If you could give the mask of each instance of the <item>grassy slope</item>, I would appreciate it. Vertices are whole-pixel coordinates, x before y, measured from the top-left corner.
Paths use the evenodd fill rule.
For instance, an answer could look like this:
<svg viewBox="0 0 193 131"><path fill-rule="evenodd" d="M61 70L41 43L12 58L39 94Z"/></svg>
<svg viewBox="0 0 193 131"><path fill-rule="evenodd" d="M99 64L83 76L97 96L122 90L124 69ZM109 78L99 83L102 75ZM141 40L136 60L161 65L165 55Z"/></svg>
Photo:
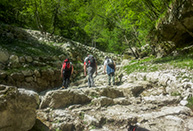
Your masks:
<svg viewBox="0 0 193 131"><path fill-rule="evenodd" d="M169 56L162 58L149 57L141 60L133 60L129 63L131 64L125 67L125 68L129 74L133 72L147 72L161 70L168 69L168 67L171 68L175 68L186 69L190 71L193 69L193 53L188 53L190 54L181 54L177 56Z"/></svg>
<svg viewBox="0 0 193 131"><path fill-rule="evenodd" d="M20 56L24 55L35 56L43 56L58 55L63 53L60 49L56 47L51 44L47 44L42 42L34 41L31 42L27 41L20 41L12 39L13 40L7 39L0 39L0 47L7 50L12 54L16 54Z"/></svg>

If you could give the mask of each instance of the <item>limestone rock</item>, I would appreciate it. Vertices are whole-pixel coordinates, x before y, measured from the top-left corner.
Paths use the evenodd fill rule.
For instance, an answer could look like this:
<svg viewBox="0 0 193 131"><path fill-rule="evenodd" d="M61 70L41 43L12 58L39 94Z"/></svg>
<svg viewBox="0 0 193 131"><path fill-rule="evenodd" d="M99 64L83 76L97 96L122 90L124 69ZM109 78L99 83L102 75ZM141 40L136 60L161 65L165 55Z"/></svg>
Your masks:
<svg viewBox="0 0 193 131"><path fill-rule="evenodd" d="M193 118L189 118L186 122L185 126L189 128L187 129L191 130L189 131L193 130L193 123L192 125L193 121Z"/></svg>
<svg viewBox="0 0 193 131"><path fill-rule="evenodd" d="M19 63L19 57L15 55L11 55L9 59L10 59L10 61L15 63Z"/></svg>
<svg viewBox="0 0 193 131"><path fill-rule="evenodd" d="M4 62L8 61L9 57L9 56L8 52L1 50L0 49L0 54L1 58L0 56L0 62L4 63Z"/></svg>
<svg viewBox="0 0 193 131"><path fill-rule="evenodd" d="M157 105L162 105L169 104L167 105L172 104L178 104L180 101L180 97L178 96L165 96L159 95L161 96L155 96L143 97L144 102L148 103L159 104Z"/></svg>
<svg viewBox="0 0 193 131"><path fill-rule="evenodd" d="M68 90L59 90L47 92L45 96L44 96L40 105L40 108L52 107L53 108L63 108L70 105L75 104L85 104L91 101L90 98L89 98L81 92L76 90L66 89Z"/></svg>
<svg viewBox="0 0 193 131"><path fill-rule="evenodd" d="M124 97L120 98L122 97L117 98L113 99L114 103L114 104L125 105L130 105L131 103L132 102L128 99L127 99Z"/></svg>
<svg viewBox="0 0 193 131"><path fill-rule="evenodd" d="M105 96L110 98L114 98L123 97L124 95L122 94L124 93L116 89L112 88L103 88L100 92L101 97L102 96Z"/></svg>
<svg viewBox="0 0 193 131"><path fill-rule="evenodd" d="M92 103L97 106L99 107L108 106L114 104L113 101L113 99L103 96L102 97L96 98L92 100Z"/></svg>
<svg viewBox="0 0 193 131"><path fill-rule="evenodd" d="M28 130L32 128L35 122L36 118L36 109L38 106L39 102L39 98L38 94L32 91L27 90L23 89L18 89L15 87L10 86L0 85L0 117L1 115L0 122L0 129L4 131L12 131L16 129L19 131L21 131Z"/></svg>
<svg viewBox="0 0 193 131"><path fill-rule="evenodd" d="M99 121L95 118L94 117L87 114L85 114L84 117L83 122L84 120L87 124L88 125L99 126Z"/></svg>
<svg viewBox="0 0 193 131"><path fill-rule="evenodd" d="M159 25L158 23L157 29L161 35L162 36L162 40L166 41L170 41L175 42L177 48L178 47L185 45L184 42L188 44L191 44L187 42L191 42L192 36L189 32L192 32L193 28L193 25L191 21L193 21L193 18L192 13L193 9L192 0L187 0L183 2L175 2L172 6L172 8L168 9L168 10L164 18L160 20Z"/></svg>
<svg viewBox="0 0 193 131"><path fill-rule="evenodd" d="M34 59L30 56L26 56L25 58L27 62L32 62L33 60Z"/></svg>

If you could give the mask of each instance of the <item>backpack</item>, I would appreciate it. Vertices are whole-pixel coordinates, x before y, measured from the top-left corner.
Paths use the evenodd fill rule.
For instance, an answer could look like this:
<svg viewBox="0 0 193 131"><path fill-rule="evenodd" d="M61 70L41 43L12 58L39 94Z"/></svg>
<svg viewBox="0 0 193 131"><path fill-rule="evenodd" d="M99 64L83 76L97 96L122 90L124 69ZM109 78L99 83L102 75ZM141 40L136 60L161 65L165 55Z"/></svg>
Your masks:
<svg viewBox="0 0 193 131"><path fill-rule="evenodd" d="M70 62L67 58L65 61L64 59L64 62L62 66L63 70L67 71L71 70L71 67Z"/></svg>
<svg viewBox="0 0 193 131"><path fill-rule="evenodd" d="M87 61L87 65L91 67L95 67L96 66L95 59L93 55L89 55Z"/></svg>
<svg viewBox="0 0 193 131"><path fill-rule="evenodd" d="M114 69L114 63L112 59L110 58L107 59L107 64L110 68Z"/></svg>

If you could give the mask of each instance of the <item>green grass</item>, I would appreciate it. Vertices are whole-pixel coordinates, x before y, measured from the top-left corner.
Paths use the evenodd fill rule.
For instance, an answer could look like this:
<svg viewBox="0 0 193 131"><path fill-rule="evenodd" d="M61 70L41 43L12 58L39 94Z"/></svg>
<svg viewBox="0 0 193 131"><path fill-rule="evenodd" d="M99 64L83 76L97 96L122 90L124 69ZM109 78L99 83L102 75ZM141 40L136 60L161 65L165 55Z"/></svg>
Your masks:
<svg viewBox="0 0 193 131"><path fill-rule="evenodd" d="M63 54L62 50L55 46L52 45L55 43L51 42L47 43L45 42L41 42L33 37L33 36L26 31L26 30L11 26L6 24L0 23L0 48L8 50L9 53L10 51L10 54L22 55L37 56L46 56Z"/></svg>
<svg viewBox="0 0 193 131"><path fill-rule="evenodd" d="M171 96L180 96L182 95L178 92L173 92L172 91Z"/></svg>
<svg viewBox="0 0 193 131"><path fill-rule="evenodd" d="M153 64L162 63L167 63L175 67L185 69L193 69L193 53L189 53L191 54L182 54L178 56L170 56L162 58L156 59L154 60Z"/></svg>
<svg viewBox="0 0 193 131"><path fill-rule="evenodd" d="M173 68L178 68L192 70L193 68L193 53L188 53L190 54L183 54L176 56L169 56L162 58L157 58L151 57L140 60L132 60L130 61L130 65L126 66L125 67L126 70L128 74L132 73L133 72L151 72L159 70L168 69L168 65Z"/></svg>
<svg viewBox="0 0 193 131"><path fill-rule="evenodd" d="M79 115L79 117L82 121L84 118L85 113L83 112L82 111Z"/></svg>
<svg viewBox="0 0 193 131"><path fill-rule="evenodd" d="M157 71L158 69L159 68L155 65L150 64L153 58L145 58L147 59L139 60L133 60L130 62L131 64L125 67L126 70L128 74L132 73L133 72L144 72Z"/></svg>
<svg viewBox="0 0 193 131"><path fill-rule="evenodd" d="M89 129L96 129L96 126L95 125L91 125L91 128Z"/></svg>

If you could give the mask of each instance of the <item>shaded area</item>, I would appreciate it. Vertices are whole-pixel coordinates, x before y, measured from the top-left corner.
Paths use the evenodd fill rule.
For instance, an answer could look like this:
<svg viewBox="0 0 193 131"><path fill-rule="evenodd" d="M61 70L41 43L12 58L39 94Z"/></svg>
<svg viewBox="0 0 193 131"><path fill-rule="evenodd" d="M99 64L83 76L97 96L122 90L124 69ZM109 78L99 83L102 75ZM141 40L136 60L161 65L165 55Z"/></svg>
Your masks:
<svg viewBox="0 0 193 131"><path fill-rule="evenodd" d="M49 131L49 127L42 122L41 120L37 119L36 120L35 124L31 130L28 131Z"/></svg>
<svg viewBox="0 0 193 131"><path fill-rule="evenodd" d="M31 56L43 56L56 55L63 54L62 50L59 48L50 44L48 44L44 42L40 42L26 31L22 29L18 28L3 24L1 24L0 27L0 47L3 47L1 48L6 49L13 54L15 53L19 55L23 55L23 54Z"/></svg>

